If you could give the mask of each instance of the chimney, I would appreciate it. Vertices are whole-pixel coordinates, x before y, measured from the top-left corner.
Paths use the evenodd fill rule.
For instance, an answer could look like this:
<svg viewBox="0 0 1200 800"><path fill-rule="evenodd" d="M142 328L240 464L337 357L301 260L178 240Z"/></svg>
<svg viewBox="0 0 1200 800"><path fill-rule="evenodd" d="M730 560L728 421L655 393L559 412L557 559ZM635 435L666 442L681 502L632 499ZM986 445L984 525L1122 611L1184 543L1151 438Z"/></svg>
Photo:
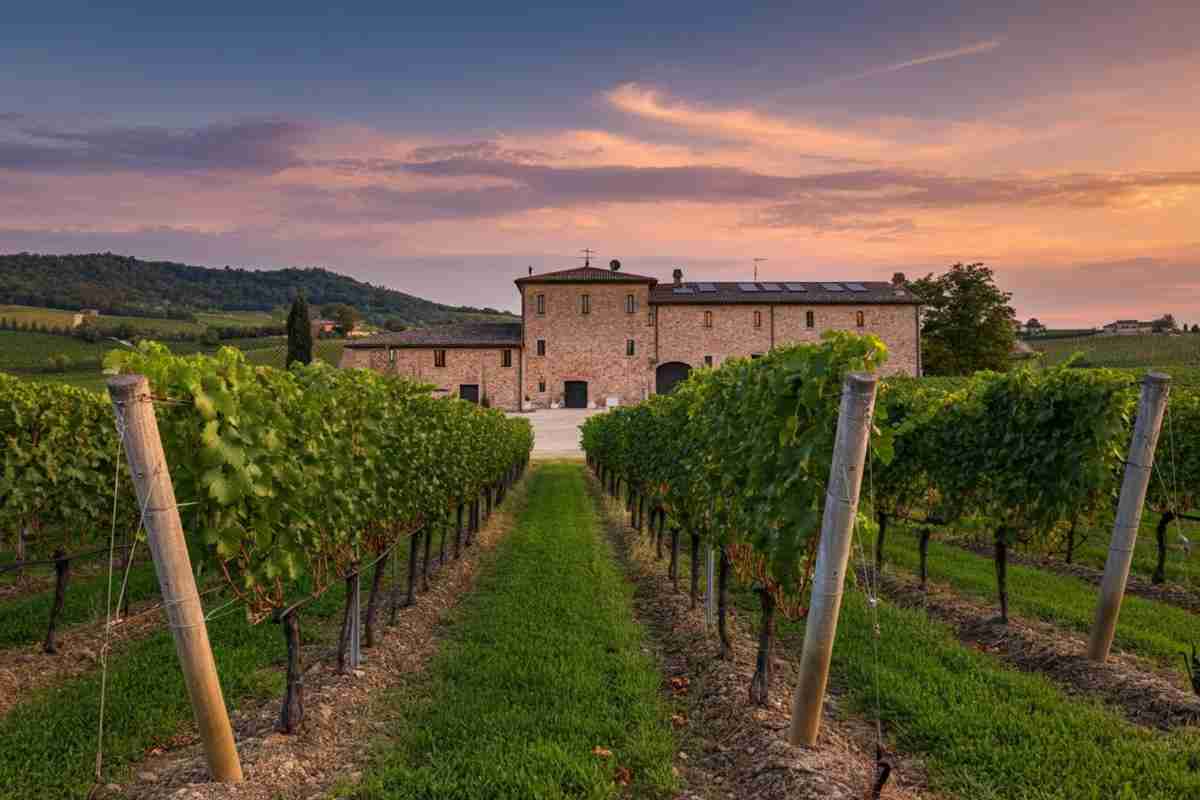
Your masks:
<svg viewBox="0 0 1200 800"><path fill-rule="evenodd" d="M906 284L906 277L904 273L900 272L897 272L893 274L892 283L895 288L904 288Z"/></svg>
<svg viewBox="0 0 1200 800"><path fill-rule="evenodd" d="M531 276L532 274L532 265L528 266L528 275Z"/></svg>
<svg viewBox="0 0 1200 800"><path fill-rule="evenodd" d="M677 286L681 286L683 281L683 272L681 268L677 268L673 270L673 274L674 284Z"/></svg>
<svg viewBox="0 0 1200 800"><path fill-rule="evenodd" d="M614 259L610 261L609 266L610 270L615 273L619 271L621 267L621 264L619 260Z"/></svg>

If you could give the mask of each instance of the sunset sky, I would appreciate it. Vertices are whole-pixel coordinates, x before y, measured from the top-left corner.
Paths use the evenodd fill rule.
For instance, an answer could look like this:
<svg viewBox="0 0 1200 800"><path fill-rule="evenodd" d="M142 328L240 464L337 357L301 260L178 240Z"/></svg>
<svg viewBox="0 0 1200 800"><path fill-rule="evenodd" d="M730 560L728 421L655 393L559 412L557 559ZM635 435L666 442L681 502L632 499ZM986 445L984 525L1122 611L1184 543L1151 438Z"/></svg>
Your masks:
<svg viewBox="0 0 1200 800"><path fill-rule="evenodd" d="M513 308L519 273L572 266L581 247L665 280L677 265L693 280L747 277L760 256L762 279L874 280L939 271L957 261L985 261L1013 296L1018 315L1061 327L1092 326L1119 317L1200 319L1200 2L962 3L957 11L904 0L818 4L670 3L536 8L493 3L369 4L342 12L335 4L211 1L176 10L173 3L128 2L120 12L90 3L28 3L6 13L0 32L0 252L115 252L215 266L321 266L439 301Z"/></svg>

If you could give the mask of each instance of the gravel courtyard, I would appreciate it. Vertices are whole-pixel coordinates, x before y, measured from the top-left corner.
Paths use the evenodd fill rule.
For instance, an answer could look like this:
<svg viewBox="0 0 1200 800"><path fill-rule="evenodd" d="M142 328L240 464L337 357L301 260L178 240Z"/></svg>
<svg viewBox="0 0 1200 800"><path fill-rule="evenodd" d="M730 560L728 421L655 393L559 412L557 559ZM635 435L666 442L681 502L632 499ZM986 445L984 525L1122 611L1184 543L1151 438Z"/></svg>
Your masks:
<svg viewBox="0 0 1200 800"><path fill-rule="evenodd" d="M535 436L532 458L582 458L583 453L580 447L580 435L579 426L590 416L603 410L579 409L542 409L536 411L512 415L526 417L533 425Z"/></svg>

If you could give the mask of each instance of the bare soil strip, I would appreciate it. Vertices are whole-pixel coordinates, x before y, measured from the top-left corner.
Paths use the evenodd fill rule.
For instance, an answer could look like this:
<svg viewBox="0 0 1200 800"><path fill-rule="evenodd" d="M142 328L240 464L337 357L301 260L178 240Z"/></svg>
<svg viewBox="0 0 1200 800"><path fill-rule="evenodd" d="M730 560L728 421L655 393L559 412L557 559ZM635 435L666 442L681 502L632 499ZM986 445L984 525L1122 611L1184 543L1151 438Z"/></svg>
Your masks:
<svg viewBox="0 0 1200 800"><path fill-rule="evenodd" d="M748 624L734 616L730 619L734 642L734 659L720 661L714 633L705 633L702 610L691 610L687 592L674 590L666 574L666 562L656 562L652 547L626 524L621 505L608 499L589 472L589 487L599 507L618 558L635 587L635 608L639 620L650 633L663 668L663 692L686 704L688 711L675 720L683 735L684 751L679 754L678 768L689 788L683 797L710 800L718 798L860 800L868 795L874 775L874 728L867 721L839 715L837 697L829 697L817 748L788 745L789 701L797 680L795 664L776 649L770 705L766 709L749 705L748 690L754 670L756 639ZM924 772L918 760L892 758L896 768L882 796L891 800L916 800L936 797L924 787ZM688 584L682 567L680 588Z"/></svg>
<svg viewBox="0 0 1200 800"><path fill-rule="evenodd" d="M1086 659L1087 640L1081 635L1061 629L1049 623L1012 617L1007 625L999 624L991 606L965 598L931 580L928 593L923 593L917 581L893 569L882 577L882 592L897 605L922 608L933 617L951 625L963 643L994 655L1006 663L1023 671L1045 674L1072 695L1097 698L1112 706L1134 723L1166 730L1200 722L1200 697L1181 685L1178 674L1163 670L1151 662L1126 653L1115 653L1102 665Z"/></svg>
<svg viewBox="0 0 1200 800"><path fill-rule="evenodd" d="M288 736L275 732L280 700L277 696L245 703L232 717L246 782L235 785L210 783L202 752L197 744L192 724L179 738L180 748L151 753L137 766L132 781L123 786L109 784L102 796L141 800L306 800L324 797L336 786L357 784L371 754L370 743L387 724L385 711L377 701L392 687L404 684L410 675L423 669L438 647L443 620L473 584L482 554L492 549L510 530L525 499L525 482L513 487L502 507L497 508L459 560L451 560L431 575L430 591L418 594L415 606L401 609L396 627L383 626L377 646L365 651L361 668L345 676L336 674L336 654L323 645L304 649L305 723L300 735ZM278 672L282 673L283 640L281 636ZM406 585L402 577L401 584L390 588L403 593ZM387 607L380 610L380 620L387 622Z"/></svg>

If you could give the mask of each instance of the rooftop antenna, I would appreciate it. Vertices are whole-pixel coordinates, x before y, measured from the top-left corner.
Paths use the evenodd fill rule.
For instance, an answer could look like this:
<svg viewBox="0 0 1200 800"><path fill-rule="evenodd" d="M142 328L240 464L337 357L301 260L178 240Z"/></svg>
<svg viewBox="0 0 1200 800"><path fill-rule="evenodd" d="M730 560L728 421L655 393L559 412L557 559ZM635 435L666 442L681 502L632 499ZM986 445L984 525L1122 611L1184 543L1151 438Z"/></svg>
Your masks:
<svg viewBox="0 0 1200 800"><path fill-rule="evenodd" d="M585 268L590 266L590 256L596 253L589 248L584 248L580 251L585 254L584 256L585 262L584 266Z"/></svg>
<svg viewBox="0 0 1200 800"><path fill-rule="evenodd" d="M767 258L753 258L754 266L754 281L757 282L758 280L758 266L760 262L764 262L768 260Z"/></svg>

